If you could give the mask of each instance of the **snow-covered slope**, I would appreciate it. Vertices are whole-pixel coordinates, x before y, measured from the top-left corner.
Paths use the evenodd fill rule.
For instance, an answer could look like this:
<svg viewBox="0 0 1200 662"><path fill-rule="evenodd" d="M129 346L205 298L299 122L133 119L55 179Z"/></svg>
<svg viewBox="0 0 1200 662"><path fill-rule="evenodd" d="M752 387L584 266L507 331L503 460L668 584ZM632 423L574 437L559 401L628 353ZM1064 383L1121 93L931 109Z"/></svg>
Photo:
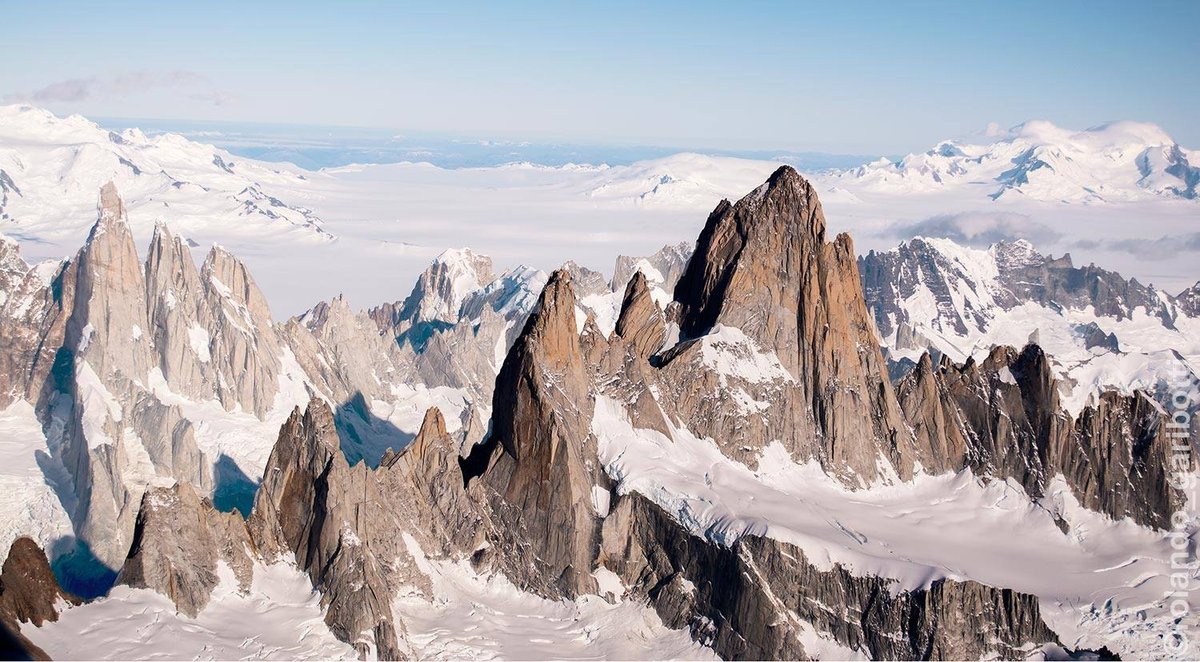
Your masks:
<svg viewBox="0 0 1200 662"><path fill-rule="evenodd" d="M134 128L115 134L77 115L63 118L30 106L14 105L0 108L0 229L16 236L30 236L44 239L74 236L87 227L98 189L108 181L116 182L142 230L136 233L146 235L156 220L165 220L186 235L209 235L217 238L243 236L278 239L286 237L308 241L327 241L332 237L321 228L321 222L309 209L282 200L290 189L303 188L306 175L297 168L242 159L219 149L167 133L151 137Z"/></svg>
<svg viewBox="0 0 1200 662"><path fill-rule="evenodd" d="M948 239L915 238L889 251L869 253L858 260L866 298L884 344L894 359L916 361L924 351L937 351L961 362L972 356L981 360L995 345L1021 346L1033 338L1049 353L1062 375L1075 386L1065 401L1071 411L1078 411L1093 394L1108 387L1127 392L1135 388L1154 389L1178 356L1200 375L1200 320L1170 295L1096 266L1074 267L1070 255L1054 258L1042 255L1027 241L1000 242L987 249L965 248Z"/></svg>
<svg viewBox="0 0 1200 662"><path fill-rule="evenodd" d="M1121 654L1150 660L1161 654L1161 637L1173 620L1161 596L1171 588L1169 541L1164 536L1128 521L1116 521L1080 507L1068 486L1059 478L1039 501L1033 501L1013 482L988 481L967 471L850 491L826 474L815 462L797 465L777 442L764 448L756 471L726 457L711 439L700 439L683 427L660 431L633 427L624 404L600 397L591 427L599 442L599 457L618 482L619 493L640 492L685 523L694 535L729 545L746 536L763 536L796 544L819 568L842 568L854 575L885 577L896 581L896 591L924 587L939 579L974 580L1038 595L1045 617L1069 648L1099 641L1119 641ZM1055 521L1068 523L1072 533L1065 537ZM833 659L849 659L844 651ZM851 657L867 658L865 650ZM998 536L996 531L1021 533Z"/></svg>
<svg viewBox="0 0 1200 662"><path fill-rule="evenodd" d="M1195 199L1200 181L1200 153L1180 147L1168 134L1154 124L1127 121L1113 122L1081 131L1066 130L1046 121L1028 121L1006 132L992 131L985 138L991 142L943 141L925 153L908 155L896 163L884 158L835 176L838 187L901 194L929 194L953 188L971 188L994 199L1030 198L1042 201L1083 202L1130 201L1159 197Z"/></svg>
<svg viewBox="0 0 1200 662"><path fill-rule="evenodd" d="M682 153L668 157L609 168L602 170L587 193L590 197L607 200L618 200L639 205L673 207L711 206L714 200L734 196L757 185L779 165L773 162L727 157L717 157L691 153Z"/></svg>

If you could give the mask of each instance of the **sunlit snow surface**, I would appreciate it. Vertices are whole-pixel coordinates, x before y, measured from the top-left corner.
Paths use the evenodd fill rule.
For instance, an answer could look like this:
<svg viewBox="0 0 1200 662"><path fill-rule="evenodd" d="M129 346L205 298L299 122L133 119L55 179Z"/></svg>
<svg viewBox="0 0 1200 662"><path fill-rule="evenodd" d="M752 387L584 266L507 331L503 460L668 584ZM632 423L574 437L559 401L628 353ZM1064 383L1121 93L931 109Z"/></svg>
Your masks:
<svg viewBox="0 0 1200 662"><path fill-rule="evenodd" d="M60 463L51 457L51 450L32 406L23 400L17 400L0 412L0 548L5 556L13 540L22 535L30 536L44 549L51 550L54 542L72 534L71 522L55 489L69 489L70 477Z"/></svg>
<svg viewBox="0 0 1200 662"><path fill-rule="evenodd" d="M648 255L663 246L696 237L720 198L736 199L760 185L780 163L687 153L625 165L571 165L550 167L521 163L493 167L449 169L421 163L349 166L317 171L235 157L221 149L169 135L148 136L133 130L117 135L77 117L56 119L39 110L0 106L0 165L24 194L9 194L9 220L0 222L0 231L22 240L22 250L31 261L67 256L79 246L94 219L96 193L103 182L114 178L128 205L135 238L145 247L157 219L205 249L217 241L248 263L279 318L297 313L343 292L355 308L402 299L430 260L447 248L468 247L494 258L498 272L522 263L548 271L569 259L607 273L617 255ZM1168 139L1147 125L1119 126L1109 132L1068 132L1032 122L1020 132L957 145L973 157L943 156L943 145L906 159L908 165L880 164L837 173L811 172L832 232L851 231L858 251L890 248L900 240L937 229L976 244L1014 235L1032 239L1043 252L1072 252L1078 264L1090 261L1176 292L1200 279L1186 242L1138 243L1194 234L1197 200L1172 199L1163 193L1162 163L1146 161L1152 176L1139 175L1138 155ZM1049 168L1032 172L1029 184L993 200L1000 168L1018 152L1062 140L1071 166L1043 187ZM1102 196L1077 195L1090 173L1105 184ZM1069 188L1060 200L1050 196L1064 180ZM308 210L320 221L319 225L296 210ZM247 186L267 197L252 198Z"/></svg>
<svg viewBox="0 0 1200 662"><path fill-rule="evenodd" d="M550 601L520 590L502 576L476 574L467 561L440 561L428 559L409 537L406 541L421 570L431 578L435 597L432 603L417 595L402 596L393 603L398 617L405 623L416 657L423 659L508 659L519 660L564 659L608 660L631 659L717 659L712 651L693 642L686 631L667 629L652 608L639 602L622 599L621 581L609 572L597 572L602 587L608 586L612 603L599 596L583 596L575 600Z"/></svg>
<svg viewBox="0 0 1200 662"><path fill-rule="evenodd" d="M408 540L420 567L432 580L434 600L414 594L401 595L394 603L396 615L401 619L416 659L717 659L712 651L694 643L686 632L667 629L653 610L645 604L621 599L623 590L615 576L606 578L613 602L597 596L586 596L574 601L550 601L519 590L503 577L477 574L466 561L457 562L429 560ZM178 614L169 599L155 591L118 587L99 601L65 610L58 621L39 628L27 626L21 630L55 659L358 659L352 648L336 639L324 623L319 594L313 591L307 577L291 565L255 566L252 589L242 595L229 568L219 565L220 582L209 605L194 619Z"/></svg>
<svg viewBox="0 0 1200 662"><path fill-rule="evenodd" d="M1056 478L1041 501L1033 504L1020 486L998 481L984 481L967 472L937 476L919 475L914 481L851 491L823 473L817 464L796 465L778 443L766 447L756 472L724 456L715 444L677 428L669 438L653 430L633 428L621 403L600 396L591 430L598 436L600 456L621 491L645 494L699 536L726 545L745 535L765 536L799 546L813 565L826 570L838 563L857 575L893 578L897 589L919 589L940 578L967 579L1038 595L1045 619L1069 647L1108 647L1129 658L1162 657L1161 636L1171 630L1164 594L1170 590L1170 543L1164 536L1126 520L1116 521L1080 507L1066 483ZM1066 535L1053 523L1055 513L1071 526ZM1200 614L1186 615L1190 628L1200 627Z"/></svg>
<svg viewBox="0 0 1200 662"><path fill-rule="evenodd" d="M221 581L208 604L195 620L176 613L174 604L165 596L154 591L118 586L108 596L89 604L64 610L58 621L39 628L25 625L22 632L55 659L169 660L296 659L358 659L352 647L336 639L325 624L319 594L313 591L308 577L289 564L256 565L252 586L246 595L240 594L232 570L222 564L217 568Z"/></svg>

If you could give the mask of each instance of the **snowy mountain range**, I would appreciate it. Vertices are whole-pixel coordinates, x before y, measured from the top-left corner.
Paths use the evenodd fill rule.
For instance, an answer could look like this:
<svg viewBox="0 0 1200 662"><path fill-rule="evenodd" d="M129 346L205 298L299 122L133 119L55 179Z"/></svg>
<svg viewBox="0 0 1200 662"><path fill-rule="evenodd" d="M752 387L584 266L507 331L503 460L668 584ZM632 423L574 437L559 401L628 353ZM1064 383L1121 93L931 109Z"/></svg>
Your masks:
<svg viewBox="0 0 1200 662"><path fill-rule="evenodd" d="M263 239L293 234L318 242L332 239L313 212L275 197L304 181L304 171L289 167L243 160L224 151L168 133L150 137L135 128L114 134L79 116L60 118L36 107L0 105L0 221L8 235L47 238L76 235L88 225L78 222L94 207L96 191L109 180L121 187L129 208L138 212L140 235L147 234L156 219L168 219L178 230L190 234L208 234L213 228L226 235L242 234Z"/></svg>
<svg viewBox="0 0 1200 662"><path fill-rule="evenodd" d="M497 167L449 169L414 163L350 166L320 171L250 160L169 133L148 137L133 129L115 135L79 117L61 118L28 106L7 106L0 114L0 232L25 241L24 254L36 260L65 256L85 239L96 190L110 179L118 185L133 215L132 230L138 243L148 242L159 220L202 251L217 243L241 256L254 270L279 315L286 318L341 293L360 308L400 296L437 253L467 244L506 267L526 264L547 272L568 259L591 265L609 265L618 255L644 255L699 231L699 221L722 197L734 198L770 176L778 162L684 154L619 166L511 164ZM1174 145L1160 129L1120 122L1102 130L1071 132L1040 122L998 137L954 143L971 157L916 155L904 160L912 165L809 173L840 229L853 232L860 250L885 250L912 236L950 236L980 248L999 239L1028 238L1043 251L1066 252L1178 293L1196 281L1192 266L1195 200L1169 193L1172 185L1186 193L1188 184L1150 186L1151 181L1173 182L1183 162L1157 167L1152 148ZM1067 170L1038 169L1031 180L994 200L990 195L1006 185L995 178L1015 165L1010 162L1033 144L1064 153L1089 177L1102 177L1104 201L1080 195ZM918 175L923 158L937 164L937 177ZM1038 182L1064 193L1059 197L1031 193ZM1128 161L1146 153L1150 178ZM267 250L267 240L288 250ZM1190 150L1177 150L1186 161Z"/></svg>
<svg viewBox="0 0 1200 662"><path fill-rule="evenodd" d="M884 253L872 251L858 259L868 306L891 357L913 364L927 351L946 355L956 361L981 360L996 346L1037 342L1051 355L1057 371L1073 387L1064 395L1067 408L1075 412L1103 389L1154 389L1168 379L1166 371L1182 360L1194 375L1200 375L1200 320L1189 303L1200 284L1175 296L1094 266L1074 267L1070 255L1054 258L1038 253L1028 241L1000 242L987 249L969 249L946 239L916 238Z"/></svg>
<svg viewBox="0 0 1200 662"><path fill-rule="evenodd" d="M914 194L933 193L948 189L974 189L996 201L1022 197L1042 201L1081 203L1134 201L1155 198L1196 199L1200 175L1200 153L1181 147L1157 125L1127 121L1113 122L1081 131L1066 130L1045 121L1030 121L1003 132L994 129L985 136L991 143L943 141L925 153L909 155L896 162L882 159L833 176L835 187Z"/></svg>
<svg viewBox="0 0 1200 662"><path fill-rule="evenodd" d="M1198 476L1195 461L1180 462L1162 393L1200 368L1200 284L1176 294L1009 239L981 249L927 236L859 255L848 233L833 237L823 200L832 180L838 210L861 206L879 191L865 170L805 178L791 168L689 155L625 167L543 168L524 164L462 173L410 164L313 173L245 161L171 137L102 136L85 120L10 108L1 142L7 197L0 245L0 548L10 548L0 573L0 621L26 653L61 657L516 658L1009 659L1105 656L1160 657L1173 632L1200 622L1170 611L1172 529L1194 538L1200 517L1173 475ZM512 211L630 214L650 237L675 234L658 249L614 257L611 275L562 256L553 270L513 263L473 248L389 251L423 263L409 281L369 260L382 242L357 196L402 181L420 181L404 192L477 191L485 204L534 196ZM258 270L215 239L264 241L292 295L310 297L303 313L280 316ZM1031 192L1064 186L1055 205L1100 206L1042 168L986 204L1041 204ZM384 281L392 293L361 306L304 289L307 270L324 279ZM1116 167L1104 177L1107 206L1195 205L1165 184L1130 184L1144 198L1111 193L1128 174ZM1126 133L1133 151L1156 135L1129 125L1094 140L1067 133L1082 164ZM86 215L72 201L94 176L83 161L53 176L78 153L112 176L92 190ZM537 233L452 222L448 234L509 234L548 251ZM566 226L544 227L583 248L614 228ZM79 237L71 256L28 263L23 252ZM275 217L243 206L239 184L280 202ZM681 226L672 221L734 185L742 189ZM325 220L284 200L309 200ZM445 199L425 197L424 218ZM1023 128L993 145L1016 145Z"/></svg>

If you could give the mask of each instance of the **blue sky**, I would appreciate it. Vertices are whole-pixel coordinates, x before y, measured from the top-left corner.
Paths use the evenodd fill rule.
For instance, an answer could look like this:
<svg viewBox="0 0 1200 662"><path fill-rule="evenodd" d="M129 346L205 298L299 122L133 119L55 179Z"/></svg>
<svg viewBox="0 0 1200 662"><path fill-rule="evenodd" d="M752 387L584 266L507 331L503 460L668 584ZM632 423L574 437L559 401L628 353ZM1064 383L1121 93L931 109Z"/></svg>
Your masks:
<svg viewBox="0 0 1200 662"><path fill-rule="evenodd" d="M394 3L175 3L152 9L143 3L4 3L5 63L0 69L0 99L30 98L56 112L100 116L360 126L497 138L601 144L640 144L719 149L782 149L889 155L923 149L940 139L979 130L991 121L1007 126L1035 117L1078 129L1117 118L1157 122L1186 147L1200 147L1198 64L1200 60L1200 2L1005 2L947 3L629 3L625 2L402 4Z"/></svg>

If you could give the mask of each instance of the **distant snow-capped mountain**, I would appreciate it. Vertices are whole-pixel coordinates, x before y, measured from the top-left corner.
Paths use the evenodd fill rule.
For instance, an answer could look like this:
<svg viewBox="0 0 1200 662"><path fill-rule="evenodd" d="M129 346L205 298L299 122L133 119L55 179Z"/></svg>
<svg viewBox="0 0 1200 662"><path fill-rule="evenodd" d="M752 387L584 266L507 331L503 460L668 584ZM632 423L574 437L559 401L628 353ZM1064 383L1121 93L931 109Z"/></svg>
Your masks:
<svg viewBox="0 0 1200 662"><path fill-rule="evenodd" d="M1062 128L1041 119L1020 124L1006 133L992 131L984 138L991 142L943 141L924 153L908 155L896 163L885 158L833 176L831 184L844 189L901 194L932 193L959 188L974 189L995 200L1023 197L1041 201L1070 202L1132 201L1157 198L1195 199L1200 178L1200 152L1183 148L1157 125L1128 121L1113 122L1081 131Z"/></svg>
<svg viewBox="0 0 1200 662"><path fill-rule="evenodd" d="M606 200L621 199L640 205L673 207L710 206L718 199L735 196L739 191L754 187L779 166L776 162L727 157L718 157L692 153L682 153L664 158L638 162L627 166L618 166L602 170L587 192L589 197Z"/></svg>
<svg viewBox="0 0 1200 662"><path fill-rule="evenodd" d="M1168 366L1180 360L1200 375L1200 319L1192 306L1193 289L1175 296L1094 265L1075 267L1069 254L1057 258L1041 254L1028 241L999 242L986 249L972 249L946 239L914 238L889 251L872 251L858 259L865 299L885 347L893 360L916 363L927 350L943 354L956 361L982 360L995 345L1019 345L1032 340L1044 347L1070 388L1063 403L1075 412L1103 389L1156 389Z"/></svg>
<svg viewBox="0 0 1200 662"><path fill-rule="evenodd" d="M0 229L12 235L62 239L78 237L85 229L100 186L112 180L119 187L137 223L148 224L138 234L147 236L156 218L168 219L173 227L189 235L258 237L291 234L308 241L332 239L312 210L282 199L305 183L304 171L288 166L240 159L225 151L172 134L149 136L135 128L115 134L78 115L60 118L47 111L24 105L0 106Z"/></svg>

